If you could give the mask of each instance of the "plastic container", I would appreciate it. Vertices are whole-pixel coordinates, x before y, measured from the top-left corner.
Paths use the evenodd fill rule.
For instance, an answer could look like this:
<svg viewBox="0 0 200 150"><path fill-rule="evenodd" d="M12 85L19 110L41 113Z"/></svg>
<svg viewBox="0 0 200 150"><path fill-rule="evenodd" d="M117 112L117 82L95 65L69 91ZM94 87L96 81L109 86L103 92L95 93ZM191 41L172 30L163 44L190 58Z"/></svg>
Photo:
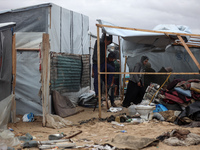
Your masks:
<svg viewBox="0 0 200 150"><path fill-rule="evenodd" d="M58 140L63 138L64 136L64 134L51 134L53 135L49 135L49 140Z"/></svg>
<svg viewBox="0 0 200 150"><path fill-rule="evenodd" d="M130 116L134 116L136 114L135 105L133 104L128 107L128 112Z"/></svg>
<svg viewBox="0 0 200 150"><path fill-rule="evenodd" d="M120 116L116 116L115 119L115 121L120 123Z"/></svg>
<svg viewBox="0 0 200 150"><path fill-rule="evenodd" d="M30 141L28 142L24 142L22 145L23 150L25 148L27 148L38 147L38 142L36 141Z"/></svg>
<svg viewBox="0 0 200 150"><path fill-rule="evenodd" d="M32 135L28 133L26 133L26 136L20 136L17 138L21 141L29 141L33 139Z"/></svg>

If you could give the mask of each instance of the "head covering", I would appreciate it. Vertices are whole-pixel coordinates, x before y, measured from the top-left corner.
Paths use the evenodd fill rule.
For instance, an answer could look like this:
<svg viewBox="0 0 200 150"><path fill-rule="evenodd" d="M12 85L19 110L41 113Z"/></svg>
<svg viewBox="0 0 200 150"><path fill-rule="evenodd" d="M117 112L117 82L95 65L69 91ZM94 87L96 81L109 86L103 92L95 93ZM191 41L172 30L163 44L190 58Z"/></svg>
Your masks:
<svg viewBox="0 0 200 150"><path fill-rule="evenodd" d="M172 72L174 70L170 67L165 67L165 70L168 72Z"/></svg>
<svg viewBox="0 0 200 150"><path fill-rule="evenodd" d="M115 59L116 57L115 53L112 51L111 51L108 56L108 58L112 58Z"/></svg>
<svg viewBox="0 0 200 150"><path fill-rule="evenodd" d="M148 62L147 61L146 68L151 68L151 64Z"/></svg>
<svg viewBox="0 0 200 150"><path fill-rule="evenodd" d="M142 64L145 60L149 60L150 59L146 56L142 56L141 59Z"/></svg>

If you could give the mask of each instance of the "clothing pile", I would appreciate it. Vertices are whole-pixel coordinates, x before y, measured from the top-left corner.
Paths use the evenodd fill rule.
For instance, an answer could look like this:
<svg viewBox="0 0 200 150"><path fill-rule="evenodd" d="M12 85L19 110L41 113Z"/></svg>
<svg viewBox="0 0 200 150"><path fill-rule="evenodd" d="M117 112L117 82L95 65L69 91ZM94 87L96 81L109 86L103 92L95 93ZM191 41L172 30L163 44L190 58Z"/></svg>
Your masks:
<svg viewBox="0 0 200 150"><path fill-rule="evenodd" d="M168 85L166 89L161 89L154 97L153 102L159 104L161 104L167 108L168 110L181 111L180 115L176 118L175 123L179 125L184 125L189 124L193 121L200 121L200 80L198 79L192 79L185 81L180 79L176 79L171 82ZM151 100L151 99L155 92L158 88L156 88L156 84L151 84L147 89L145 94L144 97L145 100Z"/></svg>

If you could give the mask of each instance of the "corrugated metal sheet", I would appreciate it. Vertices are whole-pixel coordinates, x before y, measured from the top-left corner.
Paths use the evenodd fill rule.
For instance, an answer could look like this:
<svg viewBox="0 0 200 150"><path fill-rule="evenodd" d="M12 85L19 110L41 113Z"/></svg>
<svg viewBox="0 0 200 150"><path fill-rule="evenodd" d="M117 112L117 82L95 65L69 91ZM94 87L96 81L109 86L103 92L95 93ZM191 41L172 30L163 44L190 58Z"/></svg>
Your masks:
<svg viewBox="0 0 200 150"><path fill-rule="evenodd" d="M82 67L83 65L82 71L81 86L82 87L90 86L90 55L88 54L84 54L86 55L82 55Z"/></svg>
<svg viewBox="0 0 200 150"><path fill-rule="evenodd" d="M55 90L61 92L59 93L68 92L74 92L79 91L81 82L81 77L82 67L81 56L73 55L62 54L58 54L54 53L51 57L51 90Z"/></svg>

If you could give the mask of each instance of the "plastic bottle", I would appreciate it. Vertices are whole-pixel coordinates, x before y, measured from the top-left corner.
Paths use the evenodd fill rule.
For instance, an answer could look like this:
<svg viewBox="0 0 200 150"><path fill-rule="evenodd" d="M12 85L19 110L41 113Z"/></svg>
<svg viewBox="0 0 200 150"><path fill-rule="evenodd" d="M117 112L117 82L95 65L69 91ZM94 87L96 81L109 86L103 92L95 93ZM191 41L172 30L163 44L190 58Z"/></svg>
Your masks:
<svg viewBox="0 0 200 150"><path fill-rule="evenodd" d="M26 136L20 136L17 138L21 141L29 141L33 139L32 135L31 135L28 133L26 133Z"/></svg>
<svg viewBox="0 0 200 150"><path fill-rule="evenodd" d="M30 140L34 139L33 138L31 134L27 133L26 132L26 137Z"/></svg>

